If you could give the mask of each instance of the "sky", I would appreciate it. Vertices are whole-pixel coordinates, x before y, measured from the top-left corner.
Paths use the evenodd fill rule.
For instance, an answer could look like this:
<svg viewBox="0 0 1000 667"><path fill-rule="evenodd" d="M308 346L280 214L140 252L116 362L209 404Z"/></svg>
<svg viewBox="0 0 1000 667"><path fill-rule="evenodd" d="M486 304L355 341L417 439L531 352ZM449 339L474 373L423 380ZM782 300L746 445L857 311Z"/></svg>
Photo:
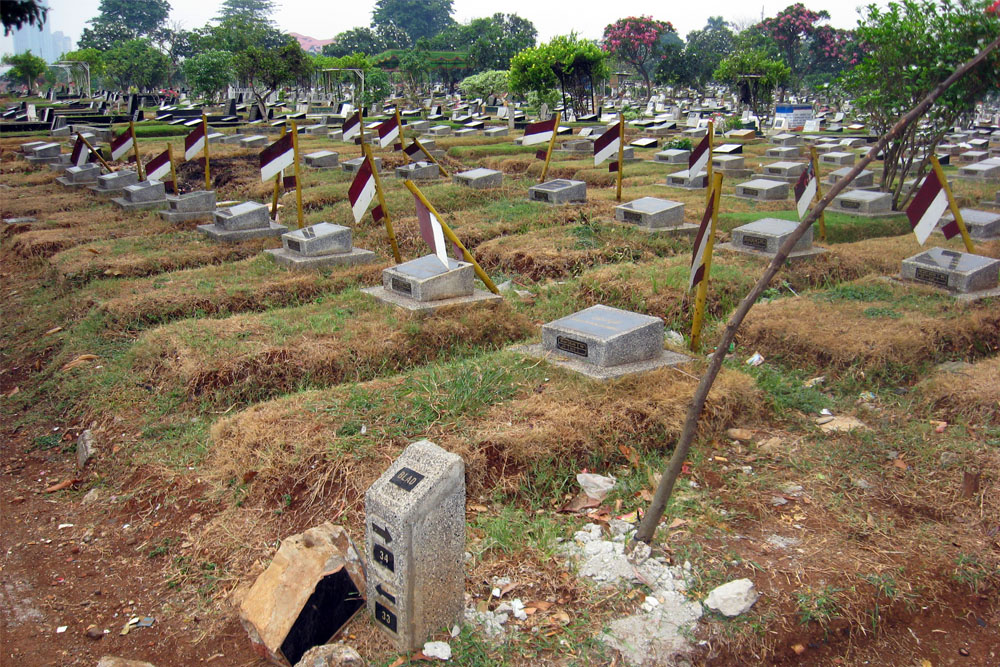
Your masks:
<svg viewBox="0 0 1000 667"><path fill-rule="evenodd" d="M570 0L563 2L548 0L506 0L501 3L490 0L453 0L454 18L461 23L499 11L516 14L534 22L541 42L574 30L583 38L600 38L606 25L626 16L652 15L656 19L670 21L681 36L705 26L708 17L719 15L740 25L758 21L762 15L773 16L796 0L715 0L710 3L667 3L662 0L622 0L618 2L603 0ZM326 40L349 28L369 25L374 1L333 2L318 0L277 0L278 9L272 17L280 29ZM98 13L99 0L48 0L51 32L61 31L77 41L87 21ZM218 14L218 0L170 0L172 8L170 19L188 30L202 26ZM842 28L852 28L857 22L858 8L869 4L869 0L806 0L806 6L815 11L826 9L831 15L831 26ZM11 37L1 37L0 52L9 52L13 49Z"/></svg>

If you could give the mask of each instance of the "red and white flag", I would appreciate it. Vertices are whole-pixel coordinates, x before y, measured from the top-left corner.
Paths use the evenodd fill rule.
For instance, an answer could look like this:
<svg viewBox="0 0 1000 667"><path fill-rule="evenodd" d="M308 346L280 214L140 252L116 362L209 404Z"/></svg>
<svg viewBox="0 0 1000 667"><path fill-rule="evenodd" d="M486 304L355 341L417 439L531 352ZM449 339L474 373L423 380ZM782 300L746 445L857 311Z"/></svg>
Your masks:
<svg viewBox="0 0 1000 667"><path fill-rule="evenodd" d="M71 154L71 163L77 167L81 167L88 163L91 159L90 151L82 137L78 135Z"/></svg>
<svg viewBox="0 0 1000 667"><path fill-rule="evenodd" d="M342 140L346 142L352 140L355 136L360 136L361 128L361 115L359 110L345 120L342 126Z"/></svg>
<svg viewBox="0 0 1000 667"><path fill-rule="evenodd" d="M151 159L146 166L146 176L147 180L152 180L163 181L165 177L170 174L171 168L169 153L165 150L160 154Z"/></svg>
<svg viewBox="0 0 1000 667"><path fill-rule="evenodd" d="M708 162L711 158L711 150L710 139L707 134L698 145L692 149L689 159L689 181L697 178L701 171L706 169Z"/></svg>
<svg viewBox="0 0 1000 667"><path fill-rule="evenodd" d="M936 171L931 171L908 207L906 213L919 244L923 245L940 220L949 204L947 193L939 179ZM941 229L948 240L959 233L957 222L953 220Z"/></svg>
<svg viewBox="0 0 1000 667"><path fill-rule="evenodd" d="M607 160L618 155L621 145L621 129L620 125L616 123L596 139L594 143L594 167L598 166ZM612 166L618 164L616 159Z"/></svg>
<svg viewBox="0 0 1000 667"><path fill-rule="evenodd" d="M365 159L361 164L357 171L349 189L348 195L355 221L360 222L376 194L376 182L371 166L371 160Z"/></svg>
<svg viewBox="0 0 1000 667"><path fill-rule="evenodd" d="M525 129L522 141L522 145L532 145L542 143L551 140L556 129L556 119L554 116L552 119L528 125Z"/></svg>
<svg viewBox="0 0 1000 667"><path fill-rule="evenodd" d="M434 215L423 203L420 198L414 195L416 210L421 236L442 264L447 271L449 267L446 244L441 224Z"/></svg>
<svg viewBox="0 0 1000 667"><path fill-rule="evenodd" d="M794 190L797 207L798 216L800 220L804 217L814 199L818 189L818 180L813 168L813 164L810 160L807 167L802 173L794 186Z"/></svg>
<svg viewBox="0 0 1000 667"><path fill-rule="evenodd" d="M715 194L710 194L708 204L695 239L689 279L689 292L705 278L705 265L704 256L712 230L712 220L715 202Z"/></svg>
<svg viewBox="0 0 1000 667"><path fill-rule="evenodd" d="M112 138L110 146L112 160L118 160L127 154L133 147L135 139L131 127L117 136Z"/></svg>
<svg viewBox="0 0 1000 667"><path fill-rule="evenodd" d="M259 163L262 183L272 180L286 168L294 165L294 146L293 135L289 132L262 151L259 156Z"/></svg>
<svg viewBox="0 0 1000 667"><path fill-rule="evenodd" d="M377 126L377 131L379 138L379 147L385 148L398 140L400 132L399 124L396 114L390 117Z"/></svg>
<svg viewBox="0 0 1000 667"><path fill-rule="evenodd" d="M423 155L427 162L433 162L432 156L420 145L415 141L403 149L404 153L410 158L413 159L419 155Z"/></svg>
<svg viewBox="0 0 1000 667"><path fill-rule="evenodd" d="M205 123L201 122L185 138L185 161L189 161L195 158L204 147L206 139L205 130Z"/></svg>

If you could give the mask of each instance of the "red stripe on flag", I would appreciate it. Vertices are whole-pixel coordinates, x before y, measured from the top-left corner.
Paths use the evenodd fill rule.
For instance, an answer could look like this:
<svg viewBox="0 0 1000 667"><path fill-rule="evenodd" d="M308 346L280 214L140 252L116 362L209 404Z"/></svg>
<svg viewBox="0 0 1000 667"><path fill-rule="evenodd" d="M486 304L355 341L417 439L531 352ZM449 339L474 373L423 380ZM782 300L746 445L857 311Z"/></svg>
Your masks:
<svg viewBox="0 0 1000 667"><path fill-rule="evenodd" d="M704 276L705 269L705 265L703 262L695 271L692 283L692 286L696 286L703 280Z"/></svg>
<svg viewBox="0 0 1000 667"><path fill-rule="evenodd" d="M287 190L291 190L296 188L296 179L294 175L283 177L283 188Z"/></svg>
<svg viewBox="0 0 1000 667"><path fill-rule="evenodd" d="M960 234L960 230L957 221L953 219L942 227L942 231L946 239L950 239Z"/></svg>
<svg viewBox="0 0 1000 667"><path fill-rule="evenodd" d="M377 222L381 221L384 217L384 211L381 205L378 205L372 209L372 216L374 221Z"/></svg>
<svg viewBox="0 0 1000 667"><path fill-rule="evenodd" d="M525 136L542 133L556 130L555 120L555 116L549 120L527 125L524 132Z"/></svg>
<svg viewBox="0 0 1000 667"><path fill-rule="evenodd" d="M619 162L616 161L609 163L608 171L612 173L620 171L619 170Z"/></svg>
<svg viewBox="0 0 1000 667"><path fill-rule="evenodd" d="M536 159L543 160L545 160L548 154L547 150L540 150L535 153L535 155Z"/></svg>
<svg viewBox="0 0 1000 667"><path fill-rule="evenodd" d="M705 152L709 150L709 137L706 135L698 145L691 152L689 159L689 168L693 168L695 165ZM692 177L698 176L697 174L693 174Z"/></svg>
<svg viewBox="0 0 1000 667"><path fill-rule="evenodd" d="M404 148L402 143L398 143L394 144L393 149L395 151L400 151Z"/></svg>
<svg viewBox="0 0 1000 667"><path fill-rule="evenodd" d="M420 147L415 142L404 148L404 152L410 157L412 157L417 154L422 152Z"/></svg>
<svg viewBox="0 0 1000 667"><path fill-rule="evenodd" d="M286 133L285 135L269 146L264 149L259 155L259 166L262 168L279 157L293 150L293 139L291 133Z"/></svg>
<svg viewBox="0 0 1000 667"><path fill-rule="evenodd" d="M598 154L617 139L619 138L620 132L619 126L615 125L607 130L594 141L594 155Z"/></svg>
<svg viewBox="0 0 1000 667"><path fill-rule="evenodd" d="M350 201L352 205L356 202L367 185L368 181L374 178L373 176L369 160L365 159L359 168L352 182L348 193Z"/></svg>
<svg viewBox="0 0 1000 667"><path fill-rule="evenodd" d="M204 123L201 123L196 126L193 131L188 134L185 138L185 149L186 151L199 142L205 136Z"/></svg>
<svg viewBox="0 0 1000 667"><path fill-rule="evenodd" d="M937 176L937 172L932 171L927 176L922 186L907 209L906 214L911 224L911 228L915 228L918 224L926 211L942 189L942 186Z"/></svg>

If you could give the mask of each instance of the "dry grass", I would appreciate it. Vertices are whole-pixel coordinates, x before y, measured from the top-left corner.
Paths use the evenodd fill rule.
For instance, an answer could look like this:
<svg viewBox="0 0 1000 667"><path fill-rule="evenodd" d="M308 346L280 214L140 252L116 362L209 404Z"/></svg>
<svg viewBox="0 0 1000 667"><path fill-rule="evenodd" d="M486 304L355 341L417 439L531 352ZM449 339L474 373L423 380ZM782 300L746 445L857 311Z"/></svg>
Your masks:
<svg viewBox="0 0 1000 667"><path fill-rule="evenodd" d="M920 393L935 412L943 417L951 419L958 417L981 423L1000 423L1000 356L979 361L967 367L953 370L939 370L918 385Z"/></svg>

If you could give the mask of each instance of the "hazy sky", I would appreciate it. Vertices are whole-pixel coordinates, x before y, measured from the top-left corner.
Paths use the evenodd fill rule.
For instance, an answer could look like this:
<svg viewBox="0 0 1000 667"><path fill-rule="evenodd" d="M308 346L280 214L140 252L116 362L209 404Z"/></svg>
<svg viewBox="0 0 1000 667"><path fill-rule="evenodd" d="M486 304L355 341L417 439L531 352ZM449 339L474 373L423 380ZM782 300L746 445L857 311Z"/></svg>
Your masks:
<svg viewBox="0 0 1000 667"><path fill-rule="evenodd" d="M681 36L704 26L709 16L721 15L728 20L743 23L760 19L761 13L770 17L796 0L715 0L709 3L667 3L662 0L625 0L618 2L603 0L571 0L557 2L550 0L506 0L500 3L486 0L454 0L455 18L461 22L498 12L514 13L533 22L538 30L540 42L574 30L585 38L600 38L605 26L621 17L647 15L672 22ZM369 25L374 1L278 0L274 20L281 29L325 40L352 27ZM51 31L62 31L77 41L86 22L98 13L99 0L49 0ZM217 14L219 0L170 0L172 8L170 19L189 29L202 26ZM825 9L830 12L832 26L844 28L855 26L859 7L869 4L868 0L807 0L805 4L812 10ZM0 37L0 51L11 52L12 40Z"/></svg>

